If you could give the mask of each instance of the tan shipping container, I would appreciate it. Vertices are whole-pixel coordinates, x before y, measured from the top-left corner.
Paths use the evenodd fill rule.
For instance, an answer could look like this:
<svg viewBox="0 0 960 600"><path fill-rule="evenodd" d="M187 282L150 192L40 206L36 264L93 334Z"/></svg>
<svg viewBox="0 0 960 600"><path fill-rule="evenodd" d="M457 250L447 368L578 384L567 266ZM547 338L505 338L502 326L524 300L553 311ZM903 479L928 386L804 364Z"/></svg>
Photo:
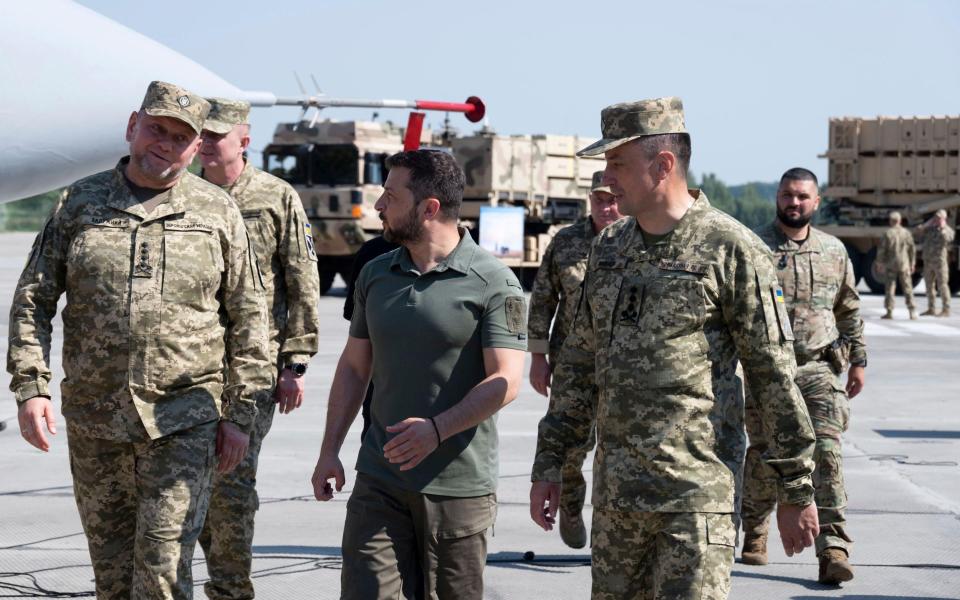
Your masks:
<svg viewBox="0 0 960 600"><path fill-rule="evenodd" d="M859 126L859 138L858 145L860 153L876 153L881 152L882 144L881 145L880 123L880 119L865 119L860 121Z"/></svg>
<svg viewBox="0 0 960 600"><path fill-rule="evenodd" d="M853 160L846 160L834 159L829 161L829 170L828 177L830 186L837 187L858 187L857 168L856 170L857 163ZM865 160L864 157L861 161Z"/></svg>

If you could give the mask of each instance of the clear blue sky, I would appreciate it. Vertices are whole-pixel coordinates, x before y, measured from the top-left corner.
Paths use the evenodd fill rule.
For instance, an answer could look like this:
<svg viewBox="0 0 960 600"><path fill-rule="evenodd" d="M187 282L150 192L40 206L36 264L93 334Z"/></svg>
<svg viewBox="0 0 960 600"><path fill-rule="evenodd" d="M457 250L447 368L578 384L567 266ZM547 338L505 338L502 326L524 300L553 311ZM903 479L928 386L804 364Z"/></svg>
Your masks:
<svg viewBox="0 0 960 600"><path fill-rule="evenodd" d="M490 125L500 133L561 133L599 136L599 112L606 104L665 95L682 96L694 145L693 172L714 172L728 183L775 180L786 167L806 166L825 177L826 161L816 157L826 149L829 116L960 114L960 1L886 0L784 2L769 0L580 1L390 2L383 0L274 0L267 2L192 2L157 11L152 3L82 0L83 4L188 56L243 89L272 91L278 95L298 95L294 70L312 91L309 75L314 74L324 92L333 96L461 101L474 93L486 101ZM276 122L294 120L300 111L288 108L254 109L253 148L260 149L268 142ZM369 118L370 110L327 109L325 116L336 119ZM381 117L404 122L407 113L381 110ZM457 114L452 119L464 131L471 127ZM427 117L436 126L442 117Z"/></svg>

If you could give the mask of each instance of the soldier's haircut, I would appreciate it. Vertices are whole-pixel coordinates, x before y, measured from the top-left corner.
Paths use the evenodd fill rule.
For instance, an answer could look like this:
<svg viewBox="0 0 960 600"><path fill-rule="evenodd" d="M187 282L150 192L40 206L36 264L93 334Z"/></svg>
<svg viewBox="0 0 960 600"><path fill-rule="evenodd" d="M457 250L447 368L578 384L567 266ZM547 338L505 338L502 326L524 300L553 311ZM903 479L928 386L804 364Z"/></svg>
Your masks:
<svg viewBox="0 0 960 600"><path fill-rule="evenodd" d="M789 169L782 175L779 183L781 185L786 181L812 181L817 189L819 185L817 176L811 171L802 167L796 167Z"/></svg>
<svg viewBox="0 0 960 600"><path fill-rule="evenodd" d="M416 150L400 152L389 157L387 161L388 169L399 167L407 168L410 172L408 187L417 203L427 198L435 198L439 201L441 214L445 220L456 220L459 215L465 182L464 172L449 152L435 150Z"/></svg>
<svg viewBox="0 0 960 600"><path fill-rule="evenodd" d="M685 177L689 170L692 151L692 147L690 135L686 133L670 133L646 136L639 138L637 142L643 150L646 158L651 161L659 152L668 151L676 155L679 175Z"/></svg>

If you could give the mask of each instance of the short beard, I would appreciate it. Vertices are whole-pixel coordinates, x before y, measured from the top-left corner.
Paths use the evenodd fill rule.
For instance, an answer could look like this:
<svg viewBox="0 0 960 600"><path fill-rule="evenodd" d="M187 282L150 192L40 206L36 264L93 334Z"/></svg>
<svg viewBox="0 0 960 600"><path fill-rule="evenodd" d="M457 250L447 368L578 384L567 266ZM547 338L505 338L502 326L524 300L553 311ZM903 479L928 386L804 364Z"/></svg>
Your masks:
<svg viewBox="0 0 960 600"><path fill-rule="evenodd" d="M792 217L788 215L779 208L777 210L777 217L780 222L786 226L795 229L799 229L809 224L813 215L801 215L796 217Z"/></svg>
<svg viewBox="0 0 960 600"><path fill-rule="evenodd" d="M152 179L157 183L165 184L178 179L187 171L189 165L184 166L180 169L176 169L171 165L164 169L158 172L150 165L145 154L131 158L135 160L141 173Z"/></svg>
<svg viewBox="0 0 960 600"><path fill-rule="evenodd" d="M417 220L417 206L415 205L408 214L404 222L398 226L393 223L389 224L389 229L384 228L383 236L385 240L397 244L402 244L418 242L422 237L424 229L423 224Z"/></svg>

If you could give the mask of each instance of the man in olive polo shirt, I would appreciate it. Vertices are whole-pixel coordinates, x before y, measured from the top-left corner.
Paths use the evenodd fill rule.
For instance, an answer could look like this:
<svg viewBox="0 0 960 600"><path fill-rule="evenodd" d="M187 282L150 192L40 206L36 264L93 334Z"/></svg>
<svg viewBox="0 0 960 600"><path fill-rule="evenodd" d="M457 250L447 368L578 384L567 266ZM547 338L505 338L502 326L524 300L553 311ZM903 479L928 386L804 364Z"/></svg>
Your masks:
<svg viewBox="0 0 960 600"><path fill-rule="evenodd" d="M341 598L362 599L412 597L480 599L486 554L485 532L495 519L498 460L495 413L515 398L521 381L526 343L526 304L520 284L509 269L475 244L468 232L457 226L465 175L449 153L419 150L393 155L384 192L376 205L384 225L384 236L402 246L370 262L361 272L355 291L355 308L348 339L331 387L324 440L313 478L316 498L323 501L333 498L332 478L339 492L346 481L338 453L363 400L368 378L374 383L370 428L363 440L357 463L358 475L349 502L342 547L343 561Z"/></svg>

